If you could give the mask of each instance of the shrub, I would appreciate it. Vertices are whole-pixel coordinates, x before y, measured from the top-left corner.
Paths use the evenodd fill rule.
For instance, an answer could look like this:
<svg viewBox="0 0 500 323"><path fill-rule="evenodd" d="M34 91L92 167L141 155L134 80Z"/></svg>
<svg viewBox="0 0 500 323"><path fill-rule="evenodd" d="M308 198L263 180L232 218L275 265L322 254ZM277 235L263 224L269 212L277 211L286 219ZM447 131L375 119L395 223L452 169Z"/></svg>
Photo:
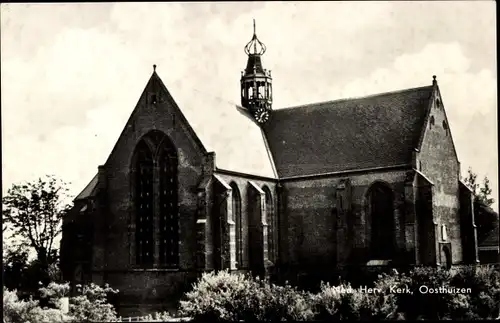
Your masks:
<svg viewBox="0 0 500 323"><path fill-rule="evenodd" d="M111 293L115 294L119 292L111 288L106 284L104 288L101 287L93 283L83 286L77 284L77 287L81 293L81 295L72 298L69 307L70 314L79 322L100 321L104 321L109 322L118 320L116 311L113 306L107 302L107 295Z"/></svg>
<svg viewBox="0 0 500 323"><path fill-rule="evenodd" d="M250 293L255 285L250 278L240 274L231 274L226 271L204 273L198 282L194 284L192 291L186 294L186 300L180 301L180 311L182 315L191 317L195 320L203 320L207 319L212 320L226 320L235 321L237 320L235 299L244 299L246 294Z"/></svg>
<svg viewBox="0 0 500 323"><path fill-rule="evenodd" d="M313 312L311 308L311 297L309 293L301 292L287 284L283 286L277 286L266 281L252 278L251 276L239 274L231 274L226 271L206 273L194 286L192 291L186 294L186 300L181 301L181 315L191 317L196 320L220 320L241 321L300 320L313 319Z"/></svg>
<svg viewBox="0 0 500 323"><path fill-rule="evenodd" d="M313 301L313 297L310 293L301 291L287 283L283 286L276 285L264 280L258 280L253 283L257 286L254 291L248 294L246 299L240 300L241 306L238 307L240 312L239 319L247 321L273 321L282 320L305 321L310 320L314 318L314 314L312 306ZM246 306L248 304L251 306Z"/></svg>
<svg viewBox="0 0 500 323"><path fill-rule="evenodd" d="M469 266L458 270L455 274L451 271L438 268L422 267L415 268L408 273L399 273L394 270L389 274L380 274L374 285L375 290L372 294L344 283L337 286L321 283L320 292L315 295L298 290L287 283L283 286L278 286L265 281L242 275L236 275L224 272L206 274L195 284L193 289L181 303L181 314L198 319L242 321L307 320L350 320L439 319L496 319L500 313L500 272L493 267L476 267ZM458 288L470 288L472 293L459 293Z"/></svg>
<svg viewBox="0 0 500 323"><path fill-rule="evenodd" d="M107 285L103 288L93 284L81 287L81 295L71 299L71 303L69 309L69 313L64 313L61 300L66 296L69 291L69 284L50 283L47 287L41 287L38 292L43 300L53 308L49 308L40 306L40 302L31 298L28 300L20 300L16 291L10 291L4 288L3 302L4 323L59 323L76 321L77 322L102 321L108 322L117 320L116 313L112 305L107 303L107 294L112 293L117 293L117 291L112 289ZM162 320L166 317L164 313L160 313L155 317Z"/></svg>
<svg viewBox="0 0 500 323"><path fill-rule="evenodd" d="M39 289L41 297L47 300L49 304L58 309L62 309L61 299L68 295L70 288L68 283L60 284L52 282L47 287L43 287Z"/></svg>
<svg viewBox="0 0 500 323"><path fill-rule="evenodd" d="M500 274L499 270L492 266L482 266L478 267L472 266L466 266L459 269L451 281L452 285L458 288L470 288L471 293L468 295L470 307L466 317L472 319L496 319L500 313Z"/></svg>
<svg viewBox="0 0 500 323"><path fill-rule="evenodd" d="M349 284L342 284L338 286L332 286L322 283L321 290L314 298L314 306L317 320L367 320L374 319L378 320L391 319L396 317L396 300L394 296L385 291L381 293L368 293L358 288L354 288Z"/></svg>
<svg viewBox="0 0 500 323"><path fill-rule="evenodd" d="M70 318L64 315L61 310L55 309L41 309L38 302L31 299L27 301L19 300L16 290L10 291L4 289L3 294L3 309L4 323L58 323L67 322Z"/></svg>
<svg viewBox="0 0 500 323"><path fill-rule="evenodd" d="M447 290L452 287L450 283L453 275L448 271L440 268L422 267L418 267L406 274L393 273L389 275L381 275L375 286L381 288L393 294L394 299L389 302L395 302L397 308L397 312L402 314L407 319L456 319L465 318L468 306L468 299L467 295L454 293L440 292L435 293L436 289L443 288ZM399 293L394 293L397 288L404 292Z"/></svg>

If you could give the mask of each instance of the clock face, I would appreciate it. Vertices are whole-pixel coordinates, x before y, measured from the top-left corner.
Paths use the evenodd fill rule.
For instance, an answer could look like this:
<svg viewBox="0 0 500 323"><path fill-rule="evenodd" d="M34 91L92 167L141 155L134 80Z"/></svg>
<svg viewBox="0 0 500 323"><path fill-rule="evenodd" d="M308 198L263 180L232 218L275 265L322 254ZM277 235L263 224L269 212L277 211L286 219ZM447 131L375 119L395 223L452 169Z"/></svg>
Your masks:
<svg viewBox="0 0 500 323"><path fill-rule="evenodd" d="M266 109L262 108L259 108L255 113L255 118L257 122L261 123L265 123L269 118L269 113Z"/></svg>

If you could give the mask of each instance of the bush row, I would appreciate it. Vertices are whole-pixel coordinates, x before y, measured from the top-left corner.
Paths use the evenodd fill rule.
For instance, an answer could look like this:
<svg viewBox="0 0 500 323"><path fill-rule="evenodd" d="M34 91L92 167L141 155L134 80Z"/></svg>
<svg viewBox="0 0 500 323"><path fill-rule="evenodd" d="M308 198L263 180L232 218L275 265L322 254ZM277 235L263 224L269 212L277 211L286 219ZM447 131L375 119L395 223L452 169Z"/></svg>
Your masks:
<svg viewBox="0 0 500 323"><path fill-rule="evenodd" d="M258 321L291 320L301 321L316 320L358 320L375 319L379 320L416 319L494 319L500 317L500 272L493 267L477 267L471 266L461 268L453 272L442 269L418 267L405 274L394 271L389 274L380 275L372 287L362 286L354 288L345 283L335 286L323 283L318 293L304 292L288 284L281 286L243 274L232 274L226 271L205 273L181 302L180 314L197 320L240 321Z"/></svg>
<svg viewBox="0 0 500 323"><path fill-rule="evenodd" d="M48 286L39 288L40 300L34 300L32 297L27 300L20 299L18 294L15 290L11 291L4 288L3 293L3 323L61 323L84 322L121 322L121 318L117 316L114 306L109 303L108 296L118 293L118 290L113 289L106 285L102 287L92 283L89 285L77 285L79 295L71 298L67 298L68 303L64 304L64 300L69 292L70 288L68 283L62 284L52 282ZM164 322L172 320L172 316L167 312L160 312L145 316L133 318L135 322Z"/></svg>
<svg viewBox="0 0 500 323"><path fill-rule="evenodd" d="M119 292L107 286L103 287L93 284L82 286L77 286L79 289L79 295L68 300L68 305L66 309L63 300L70 290L69 284L60 284L52 282L48 286L39 288L41 299L36 301L32 298L25 300L20 299L16 290L10 291L4 288L3 293L3 305L4 323L54 323L104 321L104 322L117 321L117 317L116 312L113 306L107 302L107 295Z"/></svg>

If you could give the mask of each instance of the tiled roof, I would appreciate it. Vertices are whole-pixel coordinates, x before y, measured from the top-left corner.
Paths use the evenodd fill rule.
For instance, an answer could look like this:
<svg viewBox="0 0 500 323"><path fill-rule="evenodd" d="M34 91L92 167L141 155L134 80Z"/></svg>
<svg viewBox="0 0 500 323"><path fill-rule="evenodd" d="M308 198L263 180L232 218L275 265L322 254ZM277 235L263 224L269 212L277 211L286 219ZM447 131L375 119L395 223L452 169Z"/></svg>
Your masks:
<svg viewBox="0 0 500 323"><path fill-rule="evenodd" d="M220 169L273 178L299 176L367 168L392 166L411 162L412 150L417 147L433 88L429 86L375 95L368 97L325 102L290 108L274 110L273 115L263 131L246 111L233 102L218 98L187 86L180 81L170 84L167 89L155 71L150 80L159 81L176 103L192 129L206 150L215 152L216 167ZM97 175L76 198L81 199L91 195L97 183Z"/></svg>
<svg viewBox="0 0 500 323"><path fill-rule="evenodd" d="M500 237L499 218L498 214L492 209L481 203L475 203L474 206L476 211L475 212L476 223L481 222L479 217L488 217L488 222L490 222L487 228L483 228L480 226L478 226L477 231L478 247L498 247L500 242Z"/></svg>
<svg viewBox="0 0 500 323"><path fill-rule="evenodd" d="M317 174L355 169L390 166L410 163L413 149L417 147L434 86L427 86L395 92L386 93L360 98L325 102L290 108L274 110L273 115L266 127L265 131L279 177L287 177Z"/></svg>
<svg viewBox="0 0 500 323"><path fill-rule="evenodd" d="M95 188L97 187L98 179L98 175L96 174L86 187L83 190L75 199L75 200L79 200L87 198L93 196L95 193Z"/></svg>

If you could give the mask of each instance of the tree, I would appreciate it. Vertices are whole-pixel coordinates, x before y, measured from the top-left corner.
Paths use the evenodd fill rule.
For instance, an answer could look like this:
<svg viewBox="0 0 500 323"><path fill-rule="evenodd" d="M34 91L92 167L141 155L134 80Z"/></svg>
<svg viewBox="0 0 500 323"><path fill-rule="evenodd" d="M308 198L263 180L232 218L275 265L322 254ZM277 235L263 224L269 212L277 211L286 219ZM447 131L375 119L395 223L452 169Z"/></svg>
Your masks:
<svg viewBox="0 0 500 323"><path fill-rule="evenodd" d="M4 223L11 232L13 237L20 240L21 244L34 249L36 253L38 264L48 273L49 266L57 260L57 249L55 246L55 240L60 235L62 228L62 218L71 207L68 203L68 191L66 183L51 176L47 176L44 178L22 184L14 184L8 191L6 196L2 198Z"/></svg>
<svg viewBox="0 0 500 323"><path fill-rule="evenodd" d="M9 289L20 289L24 287L25 275L26 269L28 265L28 251L25 247L21 245L22 246L5 246L3 252L3 270L5 287Z"/></svg>
<svg viewBox="0 0 500 323"><path fill-rule="evenodd" d="M473 192L475 202L479 202L486 206L490 207L494 203L494 199L491 197L492 191L489 179L485 176L483 180L483 185L477 184L477 174L472 171L472 168L469 168L467 177L464 178L464 182L470 187Z"/></svg>

